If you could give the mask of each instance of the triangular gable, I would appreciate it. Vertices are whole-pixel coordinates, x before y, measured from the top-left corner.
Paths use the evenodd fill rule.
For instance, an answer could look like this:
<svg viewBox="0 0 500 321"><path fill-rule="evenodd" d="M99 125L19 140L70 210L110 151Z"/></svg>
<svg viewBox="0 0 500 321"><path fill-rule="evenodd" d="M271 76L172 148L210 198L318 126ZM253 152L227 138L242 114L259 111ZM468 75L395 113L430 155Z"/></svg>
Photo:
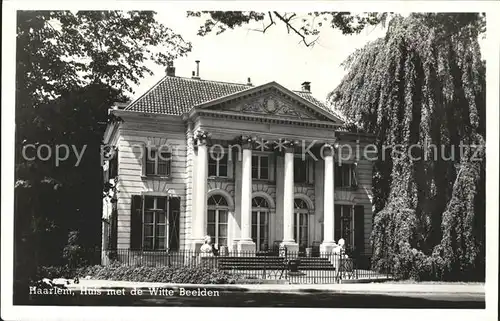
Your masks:
<svg viewBox="0 0 500 321"><path fill-rule="evenodd" d="M272 82L245 90L194 106L196 108L252 114L263 115L312 120L332 121L332 122L340 124L344 122L331 112L309 101L275 82Z"/></svg>

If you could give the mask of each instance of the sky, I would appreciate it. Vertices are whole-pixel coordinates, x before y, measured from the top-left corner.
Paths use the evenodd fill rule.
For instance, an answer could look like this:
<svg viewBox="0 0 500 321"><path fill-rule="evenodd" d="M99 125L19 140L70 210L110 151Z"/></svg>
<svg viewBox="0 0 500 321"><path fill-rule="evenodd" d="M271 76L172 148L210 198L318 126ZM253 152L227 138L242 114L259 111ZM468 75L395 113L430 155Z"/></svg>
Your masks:
<svg viewBox="0 0 500 321"><path fill-rule="evenodd" d="M195 60L200 60L200 78L205 79L241 83L246 83L249 76L254 85L260 85L271 81L275 81L291 90L300 90L303 81L311 81L311 91L316 98L325 101L327 94L339 84L345 72L340 65L355 49L363 47L367 42L377 39L386 33L382 27L369 27L357 35L342 35L339 31L327 27L322 30L319 39L313 47L306 47L295 34L288 34L285 25L277 23L264 33L250 29L262 29L262 22L226 31L220 35L210 34L203 37L196 35L205 18L187 18L186 11L171 9L157 10L157 20L192 43L192 50L187 56L179 58L174 61L177 76L191 77L191 72L196 69ZM149 65L155 75L144 78L135 90L134 99L148 90L165 75L164 66Z"/></svg>

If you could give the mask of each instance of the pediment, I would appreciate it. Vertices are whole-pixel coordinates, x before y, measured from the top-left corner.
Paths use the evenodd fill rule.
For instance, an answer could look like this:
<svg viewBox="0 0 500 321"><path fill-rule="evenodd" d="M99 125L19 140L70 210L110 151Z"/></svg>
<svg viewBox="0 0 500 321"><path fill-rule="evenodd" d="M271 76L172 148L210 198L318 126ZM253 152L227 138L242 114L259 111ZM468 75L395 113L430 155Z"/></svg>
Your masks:
<svg viewBox="0 0 500 321"><path fill-rule="evenodd" d="M253 88L198 105L197 107L207 110L223 111L241 114L254 114L254 115L293 119L328 121L332 121L336 123L341 123L342 121L328 111L316 105L295 93L274 82Z"/></svg>
<svg viewBox="0 0 500 321"><path fill-rule="evenodd" d="M251 97L240 101L222 105L215 109L241 113L245 113L274 116L282 116L287 118L310 119L318 119L313 113L306 110L281 97L274 93L267 94L263 94L255 97Z"/></svg>

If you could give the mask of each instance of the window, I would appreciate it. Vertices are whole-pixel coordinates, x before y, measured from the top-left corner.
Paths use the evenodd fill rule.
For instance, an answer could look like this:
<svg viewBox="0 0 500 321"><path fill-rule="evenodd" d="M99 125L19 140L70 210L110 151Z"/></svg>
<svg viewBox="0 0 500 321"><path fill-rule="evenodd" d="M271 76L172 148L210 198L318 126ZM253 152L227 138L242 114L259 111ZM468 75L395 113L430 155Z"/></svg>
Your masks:
<svg viewBox="0 0 500 321"><path fill-rule="evenodd" d="M166 197L156 197L146 196L144 199L143 224L143 249L150 250L164 250L166 247L167 226L166 213Z"/></svg>
<svg viewBox="0 0 500 321"><path fill-rule="evenodd" d="M298 198L294 200L294 237L295 241L299 244L299 250L302 251L309 246L309 241L309 210L307 204L304 200Z"/></svg>
<svg viewBox="0 0 500 321"><path fill-rule="evenodd" d="M335 205L335 232L334 239L338 242L339 239L342 238L344 239L346 247L351 248L354 240L354 234L352 233L353 227L353 206L349 205Z"/></svg>
<svg viewBox="0 0 500 321"><path fill-rule="evenodd" d="M207 214L207 234L210 235L214 243L218 244L220 246L227 246L228 228L228 205L227 201L223 196L219 195L214 195L209 198L207 203L208 207Z"/></svg>
<svg viewBox="0 0 500 321"><path fill-rule="evenodd" d="M296 157L294 160L294 182L299 183L309 183L313 181L311 180L310 179L311 169L310 165L310 160L311 159L307 158L305 160L300 157Z"/></svg>
<svg viewBox="0 0 500 321"><path fill-rule="evenodd" d="M350 187L355 187L357 184L355 174L355 164L340 164L342 165L337 165L335 168L335 175L334 179L335 183L335 187L339 187L343 188Z"/></svg>
<svg viewBox="0 0 500 321"><path fill-rule="evenodd" d="M130 248L134 250L178 250L180 237L179 227L180 217L180 207L181 201L180 197L170 196L142 195L132 195L131 204L130 227Z"/></svg>
<svg viewBox="0 0 500 321"><path fill-rule="evenodd" d="M228 154L224 152L212 152L214 153L209 153L208 170L208 176L217 177L227 177L228 175Z"/></svg>
<svg viewBox="0 0 500 321"><path fill-rule="evenodd" d="M252 179L258 179L265 180L269 179L269 157L264 155L252 155Z"/></svg>
<svg viewBox="0 0 500 321"><path fill-rule="evenodd" d="M145 174L148 176L152 175L165 176L170 176L171 168L171 153L169 152L160 151L156 149L146 148L145 151L146 167Z"/></svg>
<svg viewBox="0 0 500 321"><path fill-rule="evenodd" d="M256 197L252 199L252 239L256 245L256 249L264 251L269 248L269 207L268 203L266 199L262 197Z"/></svg>
<svg viewBox="0 0 500 321"><path fill-rule="evenodd" d="M111 179L115 178L118 174L118 150L116 150L112 158L112 159L109 160L109 179Z"/></svg>

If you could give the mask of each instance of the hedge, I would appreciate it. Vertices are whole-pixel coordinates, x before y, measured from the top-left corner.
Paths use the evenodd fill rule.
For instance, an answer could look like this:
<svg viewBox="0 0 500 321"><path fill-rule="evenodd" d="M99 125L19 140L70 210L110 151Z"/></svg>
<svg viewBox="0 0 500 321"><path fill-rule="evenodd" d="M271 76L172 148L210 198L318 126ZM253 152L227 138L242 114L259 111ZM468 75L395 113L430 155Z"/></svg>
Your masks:
<svg viewBox="0 0 500 321"><path fill-rule="evenodd" d="M128 266L118 263L114 263L104 266L99 265L83 267L71 271L67 266L61 267L43 267L39 268L38 278L56 278L60 277L65 278L73 278L76 276L83 278L89 276L93 279L104 280L144 282L181 283L206 284L233 284L241 280L239 276L223 271L204 266L192 267L171 267L163 266L159 267L141 266Z"/></svg>

